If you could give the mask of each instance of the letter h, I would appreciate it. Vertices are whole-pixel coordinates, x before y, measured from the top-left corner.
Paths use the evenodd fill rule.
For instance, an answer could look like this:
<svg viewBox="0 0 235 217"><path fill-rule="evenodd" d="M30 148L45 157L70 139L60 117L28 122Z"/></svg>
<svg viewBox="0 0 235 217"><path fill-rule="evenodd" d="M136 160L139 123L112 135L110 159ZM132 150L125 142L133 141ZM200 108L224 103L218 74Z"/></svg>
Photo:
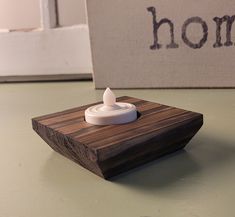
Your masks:
<svg viewBox="0 0 235 217"><path fill-rule="evenodd" d="M176 42L175 44L174 33L174 25L171 20L170 20L166 18L162 19L158 22L157 23L156 15L156 11L155 7L148 7L147 10L152 13L153 19L153 30L154 44L150 46L150 49L154 50L159 49L163 46L162 45L158 43L158 31L161 25L164 24L168 24L170 28L170 34L171 40L170 44L167 45L166 48L178 48L179 46Z"/></svg>

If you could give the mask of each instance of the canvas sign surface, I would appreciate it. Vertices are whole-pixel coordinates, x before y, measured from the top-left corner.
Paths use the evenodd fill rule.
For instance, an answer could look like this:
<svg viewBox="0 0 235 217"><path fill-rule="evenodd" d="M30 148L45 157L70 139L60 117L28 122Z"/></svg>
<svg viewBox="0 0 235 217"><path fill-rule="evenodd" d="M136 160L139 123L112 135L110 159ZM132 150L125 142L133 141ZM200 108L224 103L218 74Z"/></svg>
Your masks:
<svg viewBox="0 0 235 217"><path fill-rule="evenodd" d="M176 0L174 1L166 0L87 0L88 17L94 73L95 84L96 88L104 88L108 86L114 88L172 88L177 87L181 88L194 87L235 87L235 7L234 0Z"/></svg>

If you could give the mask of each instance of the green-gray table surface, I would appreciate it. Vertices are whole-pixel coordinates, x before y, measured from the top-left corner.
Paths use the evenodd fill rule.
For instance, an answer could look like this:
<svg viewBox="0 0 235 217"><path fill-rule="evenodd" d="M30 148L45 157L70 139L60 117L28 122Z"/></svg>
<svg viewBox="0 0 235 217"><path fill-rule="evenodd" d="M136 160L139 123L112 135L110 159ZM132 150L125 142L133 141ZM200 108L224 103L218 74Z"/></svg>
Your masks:
<svg viewBox="0 0 235 217"><path fill-rule="evenodd" d="M158 90L154 89L138 90L114 90L117 96L127 95L198 112L204 113L204 126L183 151L167 156L117 177L112 182L103 180L80 166L56 153L32 130L30 118L91 103L102 100L103 90L95 90L92 82L82 82L28 83L0 84L0 169L1 173L0 182L0 217L141 217L235 217L235 89L208 89Z"/></svg>

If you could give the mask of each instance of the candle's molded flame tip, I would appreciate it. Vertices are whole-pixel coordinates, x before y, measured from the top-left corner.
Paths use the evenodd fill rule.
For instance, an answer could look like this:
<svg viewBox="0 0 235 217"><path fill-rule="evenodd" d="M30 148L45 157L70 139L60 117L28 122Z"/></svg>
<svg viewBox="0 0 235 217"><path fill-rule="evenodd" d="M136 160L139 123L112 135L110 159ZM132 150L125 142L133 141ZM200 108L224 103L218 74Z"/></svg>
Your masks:
<svg viewBox="0 0 235 217"><path fill-rule="evenodd" d="M107 88L106 89L103 95L103 101L105 105L110 106L114 105L116 102L116 98L114 94L109 87Z"/></svg>

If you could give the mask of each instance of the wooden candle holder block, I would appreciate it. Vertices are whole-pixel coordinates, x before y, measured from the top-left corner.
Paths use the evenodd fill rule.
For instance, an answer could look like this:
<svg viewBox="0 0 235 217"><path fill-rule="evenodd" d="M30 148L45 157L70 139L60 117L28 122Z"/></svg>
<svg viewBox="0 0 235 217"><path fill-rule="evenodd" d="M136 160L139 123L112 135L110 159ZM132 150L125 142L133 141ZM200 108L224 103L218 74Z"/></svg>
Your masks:
<svg viewBox="0 0 235 217"><path fill-rule="evenodd" d="M138 119L131 123L120 125L98 126L88 124L84 119L84 113L87 108L93 105L100 104L101 102L80 107L36 118L32 119L33 129L57 152L70 159L103 178L108 179L121 173L158 158L162 156L176 151L185 147L192 137L196 134L203 124L203 115L201 114L151 102L135 98L125 96L117 99L117 101L132 103L137 107L139 114Z"/></svg>

